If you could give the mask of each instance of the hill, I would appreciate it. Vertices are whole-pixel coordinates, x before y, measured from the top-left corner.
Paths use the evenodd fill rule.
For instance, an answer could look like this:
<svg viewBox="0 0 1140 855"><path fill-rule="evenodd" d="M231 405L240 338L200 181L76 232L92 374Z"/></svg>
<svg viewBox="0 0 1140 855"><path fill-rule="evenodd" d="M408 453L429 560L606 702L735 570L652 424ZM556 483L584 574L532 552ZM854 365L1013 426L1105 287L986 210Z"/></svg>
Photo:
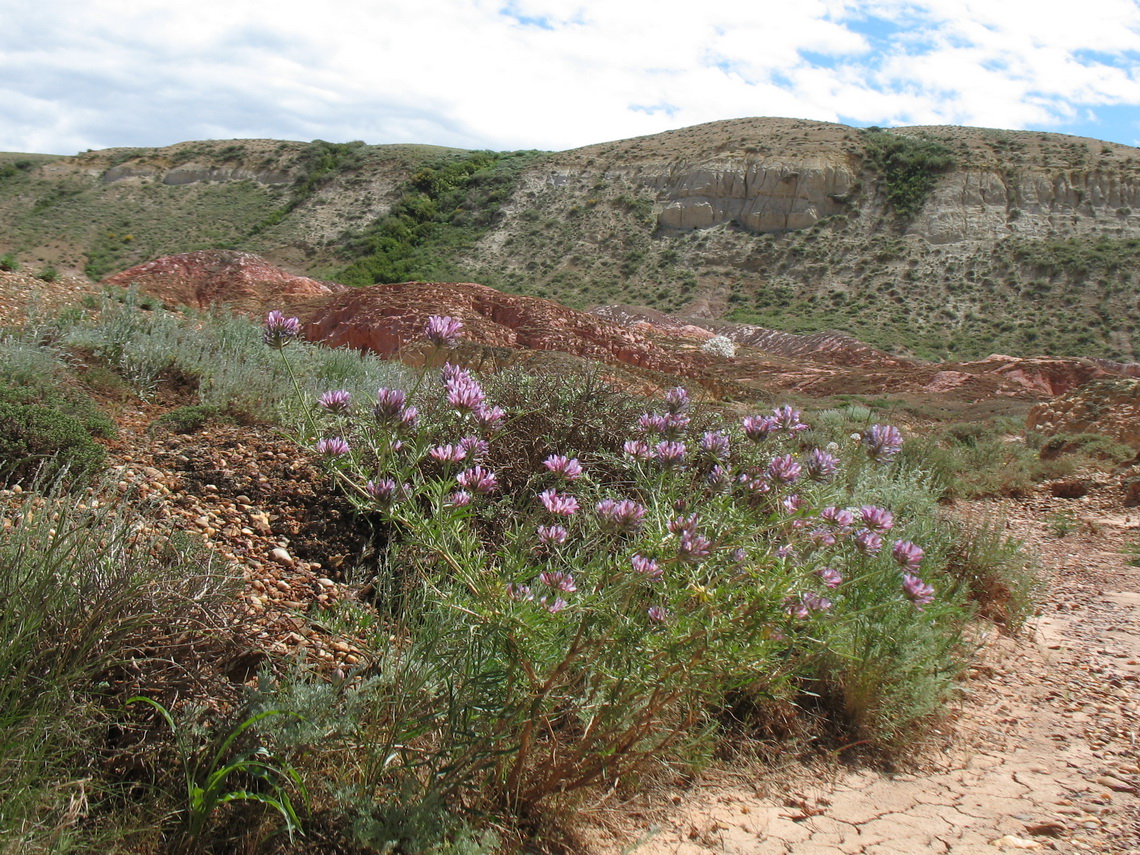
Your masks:
<svg viewBox="0 0 1140 855"><path fill-rule="evenodd" d="M948 127L863 129L799 120L758 118L726 121L564 152L471 152L433 147L265 141L187 142L160 149L111 149L63 159L0 154L0 260L34 271L47 267L84 272L95 280L166 254L202 249L237 249L255 252L293 272L353 285L413 280L478 282L507 292L547 298L577 309L618 302L700 319L738 321L794 333L842 331L892 354L934 359L977 359L995 352L1137 360L1140 243L1140 150L1099 141L1051 134Z"/></svg>

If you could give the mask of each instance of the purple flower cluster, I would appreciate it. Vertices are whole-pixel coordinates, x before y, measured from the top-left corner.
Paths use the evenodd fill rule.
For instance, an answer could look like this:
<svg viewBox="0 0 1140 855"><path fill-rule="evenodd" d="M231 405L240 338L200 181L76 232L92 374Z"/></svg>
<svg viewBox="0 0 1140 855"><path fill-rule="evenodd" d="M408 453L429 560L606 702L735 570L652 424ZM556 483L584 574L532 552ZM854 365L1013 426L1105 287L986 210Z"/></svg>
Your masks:
<svg viewBox="0 0 1140 855"><path fill-rule="evenodd" d="M651 558L647 558L639 554L634 554L631 558L631 566L635 572L653 581L661 579L663 575L663 569L659 566L657 561Z"/></svg>
<svg viewBox="0 0 1140 855"><path fill-rule="evenodd" d="M373 408L373 414L378 422L385 425L410 428L414 427L418 416L418 411L416 407L407 405L407 395L402 389L394 388L390 389L381 387L377 393L377 402Z"/></svg>
<svg viewBox="0 0 1140 855"><path fill-rule="evenodd" d="M569 481L577 480L583 473L583 469L579 462L576 458L569 458L563 455L551 454L544 462L544 466L550 471Z"/></svg>
<svg viewBox="0 0 1140 855"><path fill-rule="evenodd" d="M485 429L496 429L506 415L500 406L487 406L485 393L481 386L469 372L450 363L446 363L441 372L441 378L445 388L448 404L459 412L472 415L478 424Z"/></svg>
<svg viewBox="0 0 1140 855"><path fill-rule="evenodd" d="M654 454L653 450L648 443L642 440L629 440L624 443L623 448L624 453L629 457L636 460L648 460L653 458Z"/></svg>
<svg viewBox="0 0 1140 855"><path fill-rule="evenodd" d="M494 473L479 464L463 471L456 477L456 481L459 486L478 494L489 494L497 488L497 479Z"/></svg>
<svg viewBox="0 0 1140 855"><path fill-rule="evenodd" d="M430 342L438 347L452 348L457 344L460 332L463 326L461 322L451 317L431 315L428 320L424 335Z"/></svg>
<svg viewBox="0 0 1140 855"><path fill-rule="evenodd" d="M349 392L345 390L337 390L323 393L318 400L318 406L330 413L340 415L345 415L349 413L351 409L351 396Z"/></svg>
<svg viewBox="0 0 1140 855"><path fill-rule="evenodd" d="M540 500L548 512L555 515L569 517L574 515L579 509L578 501L574 496L567 494L560 494L554 489L548 489L539 495Z"/></svg>
<svg viewBox="0 0 1140 855"><path fill-rule="evenodd" d="M646 508L634 501L628 499L617 501L607 498L597 503L596 508L603 529L617 533L634 533L640 528L642 520L646 512Z"/></svg>
<svg viewBox="0 0 1140 855"><path fill-rule="evenodd" d="M723 462L728 461L730 454L730 440L727 434L721 431L705 431L702 436L699 447L703 453L718 461Z"/></svg>
<svg viewBox="0 0 1140 855"><path fill-rule="evenodd" d="M349 443L342 438L339 437L323 438L316 443L314 448L317 453L325 457L333 458L347 455L350 451Z"/></svg>
<svg viewBox="0 0 1140 855"><path fill-rule="evenodd" d="M910 541L898 540L893 544L891 556L901 568L910 571L916 570L924 557L924 550Z"/></svg>
<svg viewBox="0 0 1140 855"><path fill-rule="evenodd" d="M540 543L545 546L558 545L565 543L569 535L568 530L559 525L541 525L537 527L536 532Z"/></svg>
<svg viewBox="0 0 1140 855"><path fill-rule="evenodd" d="M899 430L895 426L877 424L872 426L862 435L862 444L867 454L873 461L881 463L887 462L900 452L903 444L903 439Z"/></svg>
<svg viewBox="0 0 1140 855"><path fill-rule="evenodd" d="M839 462L838 458L824 450L815 447L805 458L803 467L809 479L818 482L827 482L834 476L838 469Z"/></svg>
<svg viewBox="0 0 1140 855"><path fill-rule="evenodd" d="M799 619L807 619L812 613L825 611L832 607L832 602L826 598L810 591L801 593L799 597L790 597L785 600L785 611L789 616Z"/></svg>
<svg viewBox="0 0 1140 855"><path fill-rule="evenodd" d="M663 467L671 467L680 465L684 462L686 455L686 446L681 442L667 439L658 443L653 449L653 456Z"/></svg>
<svg viewBox="0 0 1140 855"><path fill-rule="evenodd" d="M268 313L263 330L263 342L273 349L280 350L300 335L300 320L295 317L285 317L281 311L275 310Z"/></svg>
<svg viewBox="0 0 1140 855"><path fill-rule="evenodd" d="M771 480L783 484L790 484L797 480L801 473L801 466L790 453L773 458L768 467L767 474Z"/></svg>
<svg viewBox="0 0 1140 855"><path fill-rule="evenodd" d="M902 579L902 586L904 594L920 610L933 601L935 592L933 586L926 584L919 576L909 573L904 573Z"/></svg>
<svg viewBox="0 0 1140 855"><path fill-rule="evenodd" d="M680 517L669 521L668 528L671 533L679 537L678 555L681 559L689 561L696 561L706 557L711 553L711 541L698 533L696 529L698 520L697 514L686 517Z"/></svg>
<svg viewBox="0 0 1140 855"><path fill-rule="evenodd" d="M860 508L861 518L864 526L871 531L879 533L884 533L894 527L893 514L888 510L877 506L865 505Z"/></svg>
<svg viewBox="0 0 1140 855"><path fill-rule="evenodd" d="M411 484L404 484L402 489L393 478L382 478L377 481L368 480L364 490L373 500L382 505L388 505L400 500L412 491Z"/></svg>
<svg viewBox="0 0 1140 855"><path fill-rule="evenodd" d="M809 428L800 421L801 412L788 405L784 405L774 409L772 416L749 416L744 419L742 424L746 437L755 442L759 442L780 431L786 431L790 436Z"/></svg>
<svg viewBox="0 0 1140 855"><path fill-rule="evenodd" d="M574 578L571 573L562 571L544 571L539 576L540 581L549 588L567 593L571 593L577 590Z"/></svg>

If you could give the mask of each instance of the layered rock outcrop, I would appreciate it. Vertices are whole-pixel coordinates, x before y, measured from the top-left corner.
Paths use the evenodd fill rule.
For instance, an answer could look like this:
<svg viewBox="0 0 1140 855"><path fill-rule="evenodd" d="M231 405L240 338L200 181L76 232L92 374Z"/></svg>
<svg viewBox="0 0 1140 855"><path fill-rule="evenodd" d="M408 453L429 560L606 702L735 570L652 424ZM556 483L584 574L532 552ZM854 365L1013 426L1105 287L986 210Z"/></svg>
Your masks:
<svg viewBox="0 0 1140 855"><path fill-rule="evenodd" d="M661 194L663 207L658 216L658 226L670 229L702 229L730 222L756 233L787 231L808 228L822 218L841 213L857 179L847 164L820 158L796 161L766 161L730 159L687 165L655 178L650 185Z"/></svg>

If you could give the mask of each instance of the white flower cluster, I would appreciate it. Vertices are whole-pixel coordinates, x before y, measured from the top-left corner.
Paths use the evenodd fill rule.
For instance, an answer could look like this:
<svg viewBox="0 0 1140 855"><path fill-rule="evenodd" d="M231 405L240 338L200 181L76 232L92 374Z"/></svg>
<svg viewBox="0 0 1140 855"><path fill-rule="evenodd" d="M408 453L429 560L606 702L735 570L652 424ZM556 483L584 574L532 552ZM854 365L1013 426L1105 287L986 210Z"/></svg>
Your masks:
<svg viewBox="0 0 1140 855"><path fill-rule="evenodd" d="M717 335L706 341L701 347L701 351L725 358L731 358L735 357L736 349L735 343L730 339L722 335Z"/></svg>

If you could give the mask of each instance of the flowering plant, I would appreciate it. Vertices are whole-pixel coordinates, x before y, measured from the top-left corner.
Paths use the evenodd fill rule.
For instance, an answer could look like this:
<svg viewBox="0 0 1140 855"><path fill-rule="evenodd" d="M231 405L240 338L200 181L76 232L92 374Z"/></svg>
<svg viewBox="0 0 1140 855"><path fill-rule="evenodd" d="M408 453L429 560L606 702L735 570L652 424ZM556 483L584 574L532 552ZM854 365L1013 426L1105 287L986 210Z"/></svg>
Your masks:
<svg viewBox="0 0 1140 855"><path fill-rule="evenodd" d="M859 729L886 721L891 680L910 666L900 650L883 659L900 669L879 680L851 681L845 668L883 631L946 636L962 612L959 594L937 583L939 550L896 535L903 527L891 510L856 494L889 483L903 436L893 425L874 425L856 441L816 448L800 411L786 405L711 429L683 387L667 390L659 408L636 419L619 448L540 447L533 470L504 477L497 465L514 443L509 415L472 372L448 362L434 383L426 368L410 389L379 389L370 417L361 415L333 391L321 397L307 445L359 509L386 525L387 565L396 578L427 593L424 607L445 613L461 643L450 655L467 661L462 671L479 684L485 717L466 724L464 758L482 757L492 787L511 805L532 805L556 793L620 774L688 738L731 691L790 698L812 686L833 685ZM439 347L450 346L459 329L452 319L432 317L425 335Z"/></svg>

